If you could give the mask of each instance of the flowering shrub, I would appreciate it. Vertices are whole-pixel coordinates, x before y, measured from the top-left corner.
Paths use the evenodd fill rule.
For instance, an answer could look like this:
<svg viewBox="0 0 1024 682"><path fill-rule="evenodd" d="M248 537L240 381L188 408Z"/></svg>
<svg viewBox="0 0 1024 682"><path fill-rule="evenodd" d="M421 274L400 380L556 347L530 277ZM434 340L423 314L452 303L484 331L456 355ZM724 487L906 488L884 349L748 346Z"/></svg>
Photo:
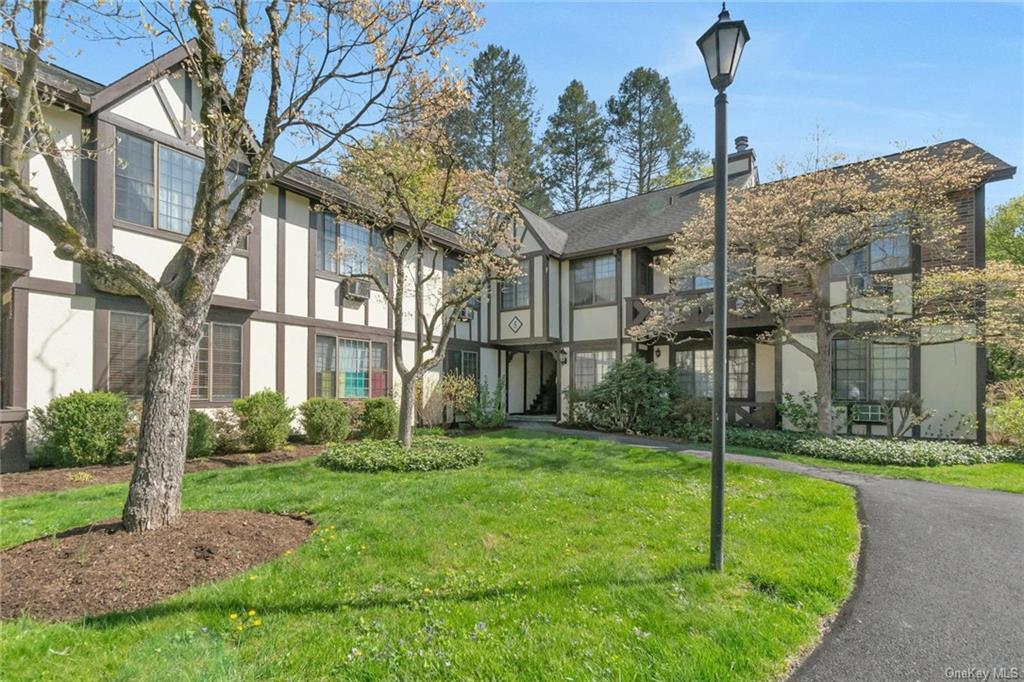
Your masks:
<svg viewBox="0 0 1024 682"><path fill-rule="evenodd" d="M835 460L862 463L913 466L929 466L990 463L1004 461L1024 461L1021 453L1011 448L1000 446L982 446L954 441L934 441L915 439L908 440L849 437L797 439L787 451L796 454Z"/></svg>
<svg viewBox="0 0 1024 682"><path fill-rule="evenodd" d="M470 425L477 429L488 429L499 428L505 425L507 417L503 404L504 383L502 377L498 380L492 393L489 389L486 377L482 382L479 392L479 399L470 403L467 407L467 415Z"/></svg>
<svg viewBox="0 0 1024 682"><path fill-rule="evenodd" d="M331 445L318 457L318 463L323 467L334 470L371 472L392 471L424 471L444 469L458 469L476 465L482 460L482 452L477 446L446 437L426 436L414 439L412 447L404 450L398 442L381 440L365 440Z"/></svg>

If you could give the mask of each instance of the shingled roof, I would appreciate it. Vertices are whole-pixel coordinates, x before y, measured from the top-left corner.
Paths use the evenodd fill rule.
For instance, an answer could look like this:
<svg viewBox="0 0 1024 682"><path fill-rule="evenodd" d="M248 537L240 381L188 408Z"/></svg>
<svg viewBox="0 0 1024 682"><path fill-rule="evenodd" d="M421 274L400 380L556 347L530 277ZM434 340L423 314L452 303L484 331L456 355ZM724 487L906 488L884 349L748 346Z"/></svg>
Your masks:
<svg viewBox="0 0 1024 682"><path fill-rule="evenodd" d="M578 210L544 218L524 208L520 208L526 222L554 255L561 257L575 257L610 251L611 249L660 241L679 231L681 227L698 212L701 197L713 191L713 178L707 177L679 185ZM939 157L954 145L965 144L993 169L986 178L986 182L1012 177L1016 168L967 140L957 139L921 148ZM729 177L730 188L743 188L752 184L751 173L743 172ZM887 159L898 158L904 151L882 157ZM855 167L858 161L837 168Z"/></svg>

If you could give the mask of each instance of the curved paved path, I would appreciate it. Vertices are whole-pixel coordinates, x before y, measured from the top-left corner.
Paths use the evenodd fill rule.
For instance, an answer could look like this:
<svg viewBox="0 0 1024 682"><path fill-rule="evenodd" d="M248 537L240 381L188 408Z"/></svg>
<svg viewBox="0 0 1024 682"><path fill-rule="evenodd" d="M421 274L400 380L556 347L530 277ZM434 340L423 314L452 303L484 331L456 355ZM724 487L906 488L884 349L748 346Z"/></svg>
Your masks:
<svg viewBox="0 0 1024 682"><path fill-rule="evenodd" d="M728 460L807 475L851 485L858 491L862 528L862 544L856 588L822 643L790 677L799 681L906 680L1024 680L1024 495L886 478L758 457L728 454ZM710 453L667 442L621 435L566 429L546 424L522 423L520 428L692 453L708 459Z"/></svg>

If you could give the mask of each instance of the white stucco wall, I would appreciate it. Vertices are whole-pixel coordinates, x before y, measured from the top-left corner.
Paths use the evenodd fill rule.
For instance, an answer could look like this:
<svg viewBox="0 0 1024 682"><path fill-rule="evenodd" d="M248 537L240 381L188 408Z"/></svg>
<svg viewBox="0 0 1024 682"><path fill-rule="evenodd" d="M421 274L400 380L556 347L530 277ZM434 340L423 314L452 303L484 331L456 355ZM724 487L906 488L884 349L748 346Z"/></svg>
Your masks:
<svg viewBox="0 0 1024 682"><path fill-rule="evenodd" d="M755 344L755 400L759 402L774 402L775 378L775 347L767 344Z"/></svg>
<svg viewBox="0 0 1024 682"><path fill-rule="evenodd" d="M309 198L287 191L286 200L285 248L285 313L295 315L306 316L308 312L307 279L309 263Z"/></svg>
<svg viewBox="0 0 1024 682"><path fill-rule="evenodd" d="M285 369L284 380L284 394L290 405L297 406L307 399L308 386L307 379L308 366L307 362L308 348L308 332L306 327L286 324L284 338Z"/></svg>
<svg viewBox="0 0 1024 682"><path fill-rule="evenodd" d="M278 278L277 249L277 189L273 188L265 193L263 198L261 212L260 253L260 295L261 299L260 306L262 310L271 311L277 311L277 282Z"/></svg>
<svg viewBox="0 0 1024 682"><path fill-rule="evenodd" d="M573 325L573 341L617 338L617 309L615 305L578 309L573 311L574 318Z"/></svg>
<svg viewBox="0 0 1024 682"><path fill-rule="evenodd" d="M250 321L250 343L251 355L247 360L249 368L250 384L250 392L256 392L266 388L276 389L276 359L277 355L276 340L276 324L270 322Z"/></svg>
<svg viewBox="0 0 1024 682"><path fill-rule="evenodd" d="M141 89L129 97L116 104L110 111L113 113L171 136L177 137L177 133L166 113L153 86L149 85Z"/></svg>
<svg viewBox="0 0 1024 682"><path fill-rule="evenodd" d="M315 314L316 318L335 321L339 321L339 282L325 278L315 277Z"/></svg>
<svg viewBox="0 0 1024 682"><path fill-rule="evenodd" d="M30 292L28 298L27 407L45 405L54 397L65 395L76 390L93 390L92 362L95 301L92 297L54 295Z"/></svg>
<svg viewBox="0 0 1024 682"><path fill-rule="evenodd" d="M964 421L964 415L976 414L976 346L966 343L952 343L948 344L921 346L921 397L923 410L934 410L935 414L922 424L922 435L929 437L949 437L972 438L976 435L976 425Z"/></svg>
<svg viewBox="0 0 1024 682"><path fill-rule="evenodd" d="M82 142L81 130L82 126L81 117L76 113L51 107L44 107L44 115L53 128L54 138L60 149L69 151L64 160L76 188L81 194L81 160L74 151L79 148ZM33 261L32 276L67 281L81 281L80 270L72 262L56 258L52 241L42 232L34 228L29 229L29 252ZM64 210L45 160L40 154L31 158L28 163L31 184L45 201L60 214L64 216Z"/></svg>

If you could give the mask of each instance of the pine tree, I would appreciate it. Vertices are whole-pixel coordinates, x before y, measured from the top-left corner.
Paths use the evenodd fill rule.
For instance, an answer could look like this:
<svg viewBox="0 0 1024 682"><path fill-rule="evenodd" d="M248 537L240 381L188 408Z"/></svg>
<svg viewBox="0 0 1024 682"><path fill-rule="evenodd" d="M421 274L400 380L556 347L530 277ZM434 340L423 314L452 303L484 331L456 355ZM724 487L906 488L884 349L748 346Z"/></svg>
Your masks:
<svg viewBox="0 0 1024 682"><path fill-rule="evenodd" d="M590 205L607 193L610 168L612 164L608 148L607 123L599 113L596 103L589 98L581 82L573 80L559 98L557 111L548 118L548 127L542 140L545 151L547 186L562 211L577 210Z"/></svg>
<svg viewBox="0 0 1024 682"><path fill-rule="evenodd" d="M694 177L708 160L708 155L692 146L693 132L685 122L675 100L671 94L668 79L663 77L654 69L639 67L628 73L620 84L618 95L610 98L606 104L614 140L625 172L624 183L626 194L640 194L666 185L674 178Z"/></svg>
<svg viewBox="0 0 1024 682"><path fill-rule="evenodd" d="M449 120L448 131L465 165L469 168L495 173L501 168L510 174L509 183L519 202L538 213L550 213L550 202L544 189L542 175L539 165L540 153L534 141L534 129L538 119L534 106L535 88L530 84L523 60L505 48L492 44L475 57L471 64L467 85L470 97L467 107L453 114Z"/></svg>

